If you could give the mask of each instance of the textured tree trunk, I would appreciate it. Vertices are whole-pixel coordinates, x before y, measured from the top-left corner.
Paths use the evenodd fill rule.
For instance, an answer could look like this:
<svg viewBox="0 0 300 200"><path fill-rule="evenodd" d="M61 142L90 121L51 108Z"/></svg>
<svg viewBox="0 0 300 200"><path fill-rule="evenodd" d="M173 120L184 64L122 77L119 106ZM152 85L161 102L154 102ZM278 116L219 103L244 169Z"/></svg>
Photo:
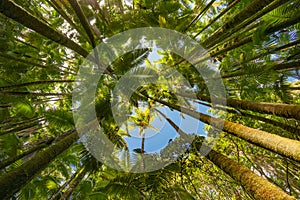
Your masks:
<svg viewBox="0 0 300 200"><path fill-rule="evenodd" d="M206 47L210 47L217 43L217 42L221 40L222 36L223 35L229 32L229 31L240 23L252 16L254 15L261 10L266 6L275 0L254 0L245 8L239 13L232 18L219 29L208 38L203 44Z"/></svg>
<svg viewBox="0 0 300 200"><path fill-rule="evenodd" d="M198 32L194 37L194 38L201 34L201 33L209 27L216 21L220 18L230 10L239 2L240 2L240 0L236 0L234 1L224 10L216 17L210 21L209 22L205 27L201 29L202 30Z"/></svg>
<svg viewBox="0 0 300 200"><path fill-rule="evenodd" d="M298 68L300 67L300 61L296 61L294 62L284 63L278 64L271 66L270 67L266 65L261 67L261 70L257 71L247 72L243 71L239 71L231 73L224 75L222 75L222 79L230 78L240 76L252 74L258 74L265 72L269 72L271 70L288 70Z"/></svg>
<svg viewBox="0 0 300 200"><path fill-rule="evenodd" d="M87 173L87 169L85 167L78 175L73 182L69 187L64 193L60 199L61 200L65 200L72 194L74 190L82 180L86 174Z"/></svg>
<svg viewBox="0 0 300 200"><path fill-rule="evenodd" d="M290 118L294 118L300 120L300 106L298 105L287 104L275 103L259 102L255 102L243 100L237 100L229 98L224 99L220 98L215 98L216 103L218 104L218 103L222 104L223 102L227 104L227 106L228 106L239 109L248 110L261 113L264 114L272 114L283 117ZM211 101L210 97L197 94L197 98L200 100L204 101L211 102ZM175 93L181 96L189 98L193 98L194 96L184 93Z"/></svg>
<svg viewBox="0 0 300 200"><path fill-rule="evenodd" d="M269 150L296 161L300 162L300 142L298 141L286 138L273 134L263 131L251 128L235 123L220 119L215 118L192 110L175 105L169 103L161 100L155 99L158 102L171 108L184 113L192 117L212 126L238 137L256 145Z"/></svg>
<svg viewBox="0 0 300 200"><path fill-rule="evenodd" d="M290 196L284 192L279 188L265 179L259 176L247 168L231 159L213 150L211 150L206 157L213 163L230 176L242 186L248 192L257 200L296 200L296 198Z"/></svg>
<svg viewBox="0 0 300 200"><path fill-rule="evenodd" d="M20 159L25 157L26 156L30 154L38 151L42 149L43 148L47 147L47 145L51 143L54 139L55 138L49 138L48 140L43 142L44 143L41 143L18 155L14 157L9 158L5 160L1 161L0 165L0 169L2 169L6 167Z"/></svg>
<svg viewBox="0 0 300 200"><path fill-rule="evenodd" d="M247 168L231 159L211 149L205 157L235 180L248 192L256 199L261 200L296 200L294 197L290 196L284 192L279 188L265 179L259 176ZM173 128L177 131L179 131L186 135L188 135L183 131L173 122L168 121ZM199 152L203 144L195 143L193 145Z"/></svg>
<svg viewBox="0 0 300 200"><path fill-rule="evenodd" d="M78 138L78 134L77 134L76 130L71 130L72 133L49 147L43 151L38 152L33 158L25 163L19 167L4 175L0 179L0 199L4 199L10 197L17 192L40 172L45 168L60 154L70 147L74 143L75 143Z"/></svg>
<svg viewBox="0 0 300 200"><path fill-rule="evenodd" d="M29 122L25 124L21 124L15 127L6 129L7 130L0 130L0 136L10 133L15 132L22 131L22 130L31 128L36 126L40 124L39 123L40 119L36 119L38 120L27 121Z"/></svg>
<svg viewBox="0 0 300 200"><path fill-rule="evenodd" d="M50 27L35 17L19 6L13 2L9 0L1 0L0 3L0 12L6 16L18 22L26 27L31 29L51 40L57 43L67 47L71 49L84 57L88 57L88 52L85 50L79 45L51 27Z"/></svg>
<svg viewBox="0 0 300 200"><path fill-rule="evenodd" d="M217 106L213 106L213 108L218 109L216 110L221 110L225 111L229 113L236 114L254 119L255 120L264 122L274 126L276 126L293 134L300 136L300 129L286 124L281 122L277 121L271 119L256 115L250 114L242 110L238 110L238 111L232 109L228 109L224 107ZM212 108L211 104L201 103L203 102L196 102L198 103Z"/></svg>
<svg viewBox="0 0 300 200"><path fill-rule="evenodd" d="M25 64L26 64L37 67L53 71L60 72L65 72L57 68L55 68L48 66L36 63L22 59L19 58L11 55L9 55L5 53L0 52L0 56L11 60Z"/></svg>
<svg viewBox="0 0 300 200"><path fill-rule="evenodd" d="M0 91L6 90L9 89L15 89L29 86L38 85L46 84L63 83L72 83L75 81L73 80L42 80L38 81L24 83L20 83L20 84L4 86L0 87Z"/></svg>
<svg viewBox="0 0 300 200"><path fill-rule="evenodd" d="M65 183L60 187L58 191L53 194L49 199L50 200L55 200L57 196L59 196L63 189L75 178L78 173L77 171L70 177L69 178L69 179L65 181Z"/></svg>
<svg viewBox="0 0 300 200"><path fill-rule="evenodd" d="M96 47L96 43L94 39L93 33L89 23L85 15L82 10L82 9L78 3L77 0L69 0L69 2L76 14L79 19L79 20L87 34L91 44L94 49Z"/></svg>

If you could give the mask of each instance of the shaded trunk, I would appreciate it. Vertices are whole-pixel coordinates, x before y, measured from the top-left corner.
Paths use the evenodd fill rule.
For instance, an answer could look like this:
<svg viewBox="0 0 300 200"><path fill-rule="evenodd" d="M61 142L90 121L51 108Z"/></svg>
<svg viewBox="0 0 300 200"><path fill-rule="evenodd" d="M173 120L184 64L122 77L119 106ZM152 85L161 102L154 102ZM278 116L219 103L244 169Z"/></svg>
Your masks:
<svg viewBox="0 0 300 200"><path fill-rule="evenodd" d="M2 169L6 167L20 159L24 158L24 157L29 155L42 149L43 148L47 147L54 139L55 138L49 138L49 139L33 147L14 157L9 158L5 160L1 161L0 165L0 169Z"/></svg>
<svg viewBox="0 0 300 200"><path fill-rule="evenodd" d="M224 131L240 138L251 143L291 159L300 162L300 142L298 141L286 138L273 134L263 131L251 128L235 123L220 119L215 118L192 110L175 105L169 103L158 99L153 99L156 101L171 108L188 115L205 123Z"/></svg>
<svg viewBox="0 0 300 200"><path fill-rule="evenodd" d="M0 56L11 60L16 61L21 63L26 64L37 67L53 71L62 72L66 72L59 69L51 67L36 63L22 59L21 59L17 57L13 56L3 53L0 52Z"/></svg>
<svg viewBox="0 0 300 200"><path fill-rule="evenodd" d="M73 132L72 133L59 141L57 143L53 144L46 149L37 153L33 158L17 168L8 173L3 175L0 179L0 199L5 199L10 197L17 192L30 181L39 173L44 169L59 155L70 147L78 139L78 135L75 129L74 129L69 132Z"/></svg>
<svg viewBox="0 0 300 200"><path fill-rule="evenodd" d="M72 174L72 176L67 180L66 181L59 189L59 190L52 195L49 199L49 200L53 200L56 199L57 195L58 197L62 191L75 177L78 173L77 171L76 173Z"/></svg>
<svg viewBox="0 0 300 200"><path fill-rule="evenodd" d="M10 133L14 132L18 132L23 130L31 128L36 126L39 125L39 121L43 120L41 119L36 119L32 120L28 120L25 124L25 122L17 126L18 127L9 128L5 130L0 130L0 136Z"/></svg>
<svg viewBox="0 0 300 200"><path fill-rule="evenodd" d="M72 94L62 93L44 93L28 92L5 92L7 91L3 92L3 91L1 92L0 90L0 96L22 96L20 97L25 96L32 96L36 97L40 96L44 97L49 96L65 96L70 95Z"/></svg>
<svg viewBox="0 0 300 200"><path fill-rule="evenodd" d="M222 36L223 35L227 33L236 26L240 23L251 17L261 10L275 0L254 0L245 8L239 13L232 18L214 33L202 44L206 47L210 47L217 43L217 42L221 40Z"/></svg>
<svg viewBox="0 0 300 200"><path fill-rule="evenodd" d="M289 70L293 69L298 68L300 67L300 61L296 61L294 62L284 63L278 64L271 66L266 65L262 66L261 66L259 70L251 71L249 72L248 70L247 72L242 70L240 71L235 72L224 75L222 75L222 79L225 79L240 76L254 74L260 74L265 72L267 73L271 70L279 70L277 71L284 70Z"/></svg>
<svg viewBox="0 0 300 200"><path fill-rule="evenodd" d="M60 199L61 200L65 200L72 194L74 190L82 180L86 174L87 172L87 168L84 168L78 175L73 182L69 187L64 193Z"/></svg>
<svg viewBox="0 0 300 200"><path fill-rule="evenodd" d="M236 181L249 193L256 199L261 200L296 200L294 197L290 196L283 191L278 187L261 177L242 165L227 157L211 149L205 157ZM203 148L204 144L200 144L195 142L193 145L199 152L201 148ZM169 123L176 131L180 131L186 135L175 123Z"/></svg>
<svg viewBox="0 0 300 200"><path fill-rule="evenodd" d="M286 104L277 103L259 102L255 102L243 100L237 100L229 98L224 99L222 98L218 98L214 97L214 100L216 104L221 104L226 103L228 107L229 106L237 109L250 110L256 112L258 112L264 114L272 114L283 117L288 118L294 118L300 120L300 106L298 105ZM198 99L204 101L211 102L211 101L210 97L197 94L198 95L196 95ZM176 93L176 95L177 95L189 98L193 98L195 96L184 93Z"/></svg>
<svg viewBox="0 0 300 200"><path fill-rule="evenodd" d="M36 81L32 82L22 83L14 85L9 85L0 87L0 91L10 89L15 89L24 87L28 86L39 85L45 84L62 83L72 83L75 81L73 80L39 80L41 81Z"/></svg>
<svg viewBox="0 0 300 200"><path fill-rule="evenodd" d="M95 42L91 27L85 15L84 14L82 9L78 3L77 0L69 0L69 2L76 14L79 19L79 20L87 34L91 44L94 49L96 46L96 42Z"/></svg>
<svg viewBox="0 0 300 200"><path fill-rule="evenodd" d="M280 128L289 132L300 136L300 129L274 120L260 116L251 114L246 112L242 110L238 110L238 111L232 109L228 109L224 107L216 106L212 106L211 104L207 104L200 102L196 102L198 103L206 106L211 107L218 110L222 110L229 113L236 114L242 116L248 117L254 119L258 121L261 121Z"/></svg>
<svg viewBox="0 0 300 200"><path fill-rule="evenodd" d="M247 168L231 159L213 150L211 150L206 157L207 158L218 167L226 173L241 185L248 192L256 199L261 200L296 200L296 198L290 196L283 191L279 188L265 179L259 176Z"/></svg>
<svg viewBox="0 0 300 200"><path fill-rule="evenodd" d="M188 25L188 26L182 31L185 32L194 24L197 19L198 21L198 18L208 10L216 0L211 0L201 11Z"/></svg>
<svg viewBox="0 0 300 200"><path fill-rule="evenodd" d="M6 16L18 22L28 28L33 30L51 40L57 43L67 47L76 52L84 57L88 57L88 52L85 50L79 45L51 27L50 27L43 22L39 20L39 19L29 13L18 5L13 2L9 0L1 0L0 3L0 12Z"/></svg>
<svg viewBox="0 0 300 200"><path fill-rule="evenodd" d="M194 38L201 34L201 33L209 27L216 21L220 18L230 10L239 2L240 2L240 0L236 0L234 1L224 10L216 17L209 22L205 27L200 30L202 31L200 31L194 36L192 37Z"/></svg>

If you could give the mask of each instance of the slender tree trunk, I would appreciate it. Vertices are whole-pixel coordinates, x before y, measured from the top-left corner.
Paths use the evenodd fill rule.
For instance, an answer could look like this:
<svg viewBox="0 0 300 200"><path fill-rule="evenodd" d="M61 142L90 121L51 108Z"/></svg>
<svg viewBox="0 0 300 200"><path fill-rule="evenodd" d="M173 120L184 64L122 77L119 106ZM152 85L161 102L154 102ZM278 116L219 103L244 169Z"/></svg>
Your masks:
<svg viewBox="0 0 300 200"><path fill-rule="evenodd" d="M223 75L222 74L222 79L232 78L235 77L246 75L254 74L268 73L270 69L271 70L279 70L277 71L284 70L288 70L295 69L300 67L300 61L294 61L296 62L292 62L286 63L276 64L272 66L265 65L260 67L261 70L259 70L248 72L243 71L243 70L227 74Z"/></svg>
<svg viewBox="0 0 300 200"><path fill-rule="evenodd" d="M53 71L61 72L65 72L61 70L56 68L51 67L36 63L22 59L21 59L17 57L13 56L0 52L0 56L11 60L16 61L21 63L26 64L37 67Z"/></svg>
<svg viewBox="0 0 300 200"><path fill-rule="evenodd" d="M65 187L73 180L78 173L78 171L77 171L73 174L72 175L67 181L66 179L66 181L59 189L59 190L50 197L49 200L55 200L58 195L60 195L60 194Z"/></svg>
<svg viewBox="0 0 300 200"><path fill-rule="evenodd" d="M86 37L83 31L77 26L76 26L72 20L68 15L57 2L56 0L46 0L63 18L72 26L70 27L73 27L81 36L85 37L84 36ZM88 39L87 37L86 39Z"/></svg>
<svg viewBox="0 0 300 200"><path fill-rule="evenodd" d="M22 83L14 85L9 85L0 87L0 91L10 89L15 89L24 87L28 86L37 85L47 84L60 83L72 83L75 81L73 80L39 80L41 81L36 81L32 82Z"/></svg>
<svg viewBox="0 0 300 200"><path fill-rule="evenodd" d="M5 160L1 161L0 165L0 169L2 169L10 165L20 159L25 157L46 147L55 139L53 138L49 138L49 139L33 147L14 157L9 158Z"/></svg>
<svg viewBox="0 0 300 200"><path fill-rule="evenodd" d="M94 49L96 47L96 43L94 39L93 33L89 23L82 9L77 1L78 0L69 0L69 2L76 14L79 19L79 20L87 34L91 44Z"/></svg>
<svg viewBox="0 0 300 200"><path fill-rule="evenodd" d="M0 90L0 96L22 96L20 97L28 96L32 96L36 97L40 96L44 97L51 96L65 96L70 95L72 94L62 93L44 93L28 92L16 92L4 91L6 92L2 91L2 93Z"/></svg>
<svg viewBox="0 0 300 200"><path fill-rule="evenodd" d="M37 120L28 121L28 123L19 125L16 127L11 128L4 130L0 130L0 136L13 132L17 132L21 131L25 129L31 128L36 126L40 124L37 123L42 120L40 119L35 119Z"/></svg>
<svg viewBox="0 0 300 200"><path fill-rule="evenodd" d="M210 151L205 157L235 180L248 192L256 199L261 200L296 200L294 197L290 196L284 192L279 188L265 179L261 177L242 165L227 157L211 149ZM183 131L173 122L169 124L177 131L179 131L186 135L188 135ZM195 142L193 145L199 152L204 144L200 144Z"/></svg>
<svg viewBox="0 0 300 200"><path fill-rule="evenodd" d="M237 100L229 98L224 99L222 98L214 98L217 104L220 103L224 103L228 104L226 105L237 109L250 110L256 112L258 112L264 114L272 114L283 117L288 118L294 118L298 120L300 120L300 106L298 105L287 104L275 103L259 102L255 102L243 100ZM198 95L196 95L198 99L204 101L211 102L211 101L210 97L197 94ZM185 93L176 93L176 95L178 95L189 98L193 98L193 96Z"/></svg>
<svg viewBox="0 0 300 200"><path fill-rule="evenodd" d="M286 138L273 134L263 131L251 128L235 123L220 119L215 118L192 110L175 105L169 103L158 99L152 99L160 103L178 111L186 114L205 123L238 137L244 140L271 151L296 161L300 162L300 142L298 141Z"/></svg>
<svg viewBox="0 0 300 200"><path fill-rule="evenodd" d="M87 173L87 168L84 168L78 175L73 182L69 187L64 193L60 199L60 200L64 200L68 199L68 197L72 194L74 190L82 180Z"/></svg>
<svg viewBox="0 0 300 200"><path fill-rule="evenodd" d="M249 192L255 199L262 200L296 200L296 198L290 196L284 192L279 188L265 179L259 176L247 168L231 159L213 150L211 150L206 157L213 163L230 176L235 180Z"/></svg>
<svg viewBox="0 0 300 200"><path fill-rule="evenodd" d="M13 126L17 126L29 123L33 121L40 121L44 119L43 117L35 117L37 118L33 118L24 120L17 122L7 122L6 124L2 125L0 125L0 129L6 128L4 129L15 127Z"/></svg>
<svg viewBox="0 0 300 200"><path fill-rule="evenodd" d="M300 44L300 40L296 40L296 41L290 43L277 47L273 48L269 48L267 47L263 52L256 55L255 56L248 59L242 62L240 62L236 63L229 67L229 69L233 69L238 66L243 64L250 63L248 62L253 61L259 58L261 58L267 55L274 53L278 51L286 50L292 48L293 48L299 44Z"/></svg>
<svg viewBox="0 0 300 200"><path fill-rule="evenodd" d="M217 43L217 42L221 40L222 36L223 35L230 31L233 28L245 20L254 15L272 2L275 0L254 0L245 8L232 18L208 38L203 44L206 47L210 46L210 47Z"/></svg>
<svg viewBox="0 0 300 200"><path fill-rule="evenodd" d="M29 13L18 5L13 2L9 0L1 0L0 3L0 12L6 16L18 22L26 27L31 29L51 40L57 43L67 47L71 49L84 57L88 57L88 52L85 50L79 45L65 36L59 32L38 19Z"/></svg>
<svg viewBox="0 0 300 200"><path fill-rule="evenodd" d="M239 25L232 27L232 29L226 35L226 36L239 31L240 30L249 25L253 22L266 14L271 11L284 4L288 2L290 0L276 0L272 2L272 3L265 7L261 10L250 17L242 21Z"/></svg>
<svg viewBox="0 0 300 200"><path fill-rule="evenodd" d="M73 132L72 133L59 141L57 143L53 144L43 151L38 152L33 158L25 163L19 167L4 175L0 179L0 199L5 199L10 197L17 192L45 168L59 155L71 146L78 139L78 135L75 129L74 129L69 132Z"/></svg>
<svg viewBox="0 0 300 200"><path fill-rule="evenodd" d="M209 27L216 21L220 18L230 10L239 2L240 2L240 0L236 0L234 1L224 10L217 16L213 19L203 28L194 36L192 37L195 38L199 35L205 30Z"/></svg>
<svg viewBox="0 0 300 200"><path fill-rule="evenodd" d="M211 0L200 12L188 25L183 31L184 32L185 32L194 24L197 19L198 21L198 18L206 12L212 5L216 0Z"/></svg>
<svg viewBox="0 0 300 200"><path fill-rule="evenodd" d="M200 102L196 102L198 103L206 106L211 107L218 110L223 110L223 111L242 116L248 117L255 120L264 122L274 126L276 126L291 133L295 134L300 136L300 129L274 120L260 116L257 115L253 115L242 110L238 110L238 111L232 109L228 109L223 107L217 106L212 106L211 104L207 104Z"/></svg>
<svg viewBox="0 0 300 200"><path fill-rule="evenodd" d="M174 129L175 127L175 129L180 136L181 137L186 141L192 142L190 141L191 139L188 134L187 134L184 132L178 127L176 125L173 121L160 111L157 109L155 109L156 111L166 119L171 126L173 126Z"/></svg>

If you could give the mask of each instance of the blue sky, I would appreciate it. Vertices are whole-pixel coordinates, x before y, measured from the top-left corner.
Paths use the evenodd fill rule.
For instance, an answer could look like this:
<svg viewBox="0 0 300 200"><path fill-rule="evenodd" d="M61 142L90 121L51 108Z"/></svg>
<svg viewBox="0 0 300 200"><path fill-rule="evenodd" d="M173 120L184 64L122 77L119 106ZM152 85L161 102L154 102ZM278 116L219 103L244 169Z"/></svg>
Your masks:
<svg viewBox="0 0 300 200"><path fill-rule="evenodd" d="M154 131L146 130L145 150L147 153L158 152L168 144L169 140L179 136L172 126L161 116L161 120L157 116L151 124L151 125L157 127L160 131L156 133ZM164 107L159 109L161 111L166 115L173 121L185 132L189 134L194 133L205 136L206 134L204 130L204 124L198 120L195 119L184 114L184 119L179 112L174 110L172 112L168 107ZM133 136L131 137L126 137L126 142L127 140L129 148L132 152L132 150L137 148L141 148L141 141L142 139L138 137ZM203 106L195 103L196 110L201 112L206 113L208 107ZM152 138L147 136L152 135ZM133 135L137 135L134 132Z"/></svg>
<svg viewBox="0 0 300 200"><path fill-rule="evenodd" d="M155 132L154 130L146 129L145 151L148 153L159 152L159 150L165 147L168 143L170 139L173 139L179 136L172 126L162 117L158 114L156 114L160 117L155 117L151 125L159 129L159 132ZM193 133L198 134L204 135L206 134L204 130L205 125L200 121L186 115L181 116L179 112L174 110L173 111L166 107L162 107L158 109L161 111L180 127L183 131L189 134ZM134 129L128 132L133 136L125 138L128 143L129 150L131 151L137 148L141 148L141 144L142 140L138 135L138 129ZM148 58L151 63L153 63L161 58L161 54L160 56L157 52L162 50L158 48L154 45L152 51L149 55ZM208 114L207 111L208 107L203 106L196 103L191 104L196 108L197 111ZM141 64L144 66L146 64ZM155 112L154 110L151 112Z"/></svg>

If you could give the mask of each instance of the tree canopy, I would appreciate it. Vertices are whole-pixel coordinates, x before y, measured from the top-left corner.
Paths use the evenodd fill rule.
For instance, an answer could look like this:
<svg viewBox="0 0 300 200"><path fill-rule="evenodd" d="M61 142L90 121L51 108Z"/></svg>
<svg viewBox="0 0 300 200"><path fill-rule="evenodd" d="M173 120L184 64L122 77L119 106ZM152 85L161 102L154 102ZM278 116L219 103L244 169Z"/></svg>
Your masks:
<svg viewBox="0 0 300 200"><path fill-rule="evenodd" d="M152 199L267 199L300 199L300 1L294 0L73 0L48 0L42 1L0 0L0 195L0 199ZM104 139L92 133L100 126ZM114 145L112 149L108 149L107 143ZM95 113L83 112L92 109ZM150 36L157 38L151 42Z"/></svg>

